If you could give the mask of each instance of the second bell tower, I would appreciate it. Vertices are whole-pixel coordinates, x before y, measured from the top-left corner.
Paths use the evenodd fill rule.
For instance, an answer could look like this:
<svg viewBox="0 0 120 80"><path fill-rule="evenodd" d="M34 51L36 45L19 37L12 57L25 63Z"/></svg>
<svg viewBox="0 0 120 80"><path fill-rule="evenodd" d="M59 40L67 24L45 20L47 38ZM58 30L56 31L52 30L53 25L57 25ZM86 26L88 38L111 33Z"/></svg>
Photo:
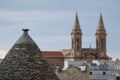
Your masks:
<svg viewBox="0 0 120 80"><path fill-rule="evenodd" d="M107 36L106 32L103 21L102 16L102 14L100 14L100 18L96 32L96 48L100 53L101 56L105 56L106 54L106 34Z"/></svg>

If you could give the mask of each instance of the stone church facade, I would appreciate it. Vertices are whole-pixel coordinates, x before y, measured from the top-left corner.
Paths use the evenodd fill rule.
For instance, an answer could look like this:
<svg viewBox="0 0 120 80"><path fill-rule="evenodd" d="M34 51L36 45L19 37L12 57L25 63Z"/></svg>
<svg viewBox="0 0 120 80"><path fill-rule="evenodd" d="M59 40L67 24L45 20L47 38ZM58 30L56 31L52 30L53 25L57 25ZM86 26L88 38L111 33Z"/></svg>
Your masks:
<svg viewBox="0 0 120 80"><path fill-rule="evenodd" d="M90 62L93 60L111 60L112 58L107 55L107 51L106 42L107 35L103 20L102 15L103 14L100 14L100 18L98 24L95 35L96 37L96 48L91 48L91 46L88 48L82 48L82 33L83 35L82 31L79 21L77 12L75 18L75 19L73 27L71 34L71 49L62 49L61 52L63 55L63 57L59 56L61 57L61 61L64 58L63 62L64 61L79 61L84 60ZM55 59L58 59L54 57L54 55L51 55L50 58L48 57L50 56L46 56L47 59L54 59L50 61L53 61L48 63L53 64L55 63L56 65L56 63L61 64L61 62L56 62L57 60ZM49 54L49 51L47 51L47 54ZM53 58L51 57L53 56ZM63 64L62 66L64 66Z"/></svg>
<svg viewBox="0 0 120 80"><path fill-rule="evenodd" d="M67 50L67 49L62 51L64 55L65 59L65 60L70 61L87 60L85 61L100 60L111 60L112 58L107 55L106 41L106 37L107 35L103 20L102 15L103 14L100 14L100 18L99 20L97 29L95 34L96 38L96 48L91 48L91 45L90 48L82 48L82 31L79 21L77 13L76 13L74 25L71 33L71 44L72 48Z"/></svg>

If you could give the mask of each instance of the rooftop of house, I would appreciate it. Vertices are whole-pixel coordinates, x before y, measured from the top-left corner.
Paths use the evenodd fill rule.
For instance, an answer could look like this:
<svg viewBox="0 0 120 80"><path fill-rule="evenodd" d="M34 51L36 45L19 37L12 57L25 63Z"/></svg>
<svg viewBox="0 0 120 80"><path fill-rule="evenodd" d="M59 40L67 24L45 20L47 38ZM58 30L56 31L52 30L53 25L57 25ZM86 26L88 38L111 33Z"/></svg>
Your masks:
<svg viewBox="0 0 120 80"><path fill-rule="evenodd" d="M42 51L42 53L43 53L45 57L64 57L63 53L60 51Z"/></svg>

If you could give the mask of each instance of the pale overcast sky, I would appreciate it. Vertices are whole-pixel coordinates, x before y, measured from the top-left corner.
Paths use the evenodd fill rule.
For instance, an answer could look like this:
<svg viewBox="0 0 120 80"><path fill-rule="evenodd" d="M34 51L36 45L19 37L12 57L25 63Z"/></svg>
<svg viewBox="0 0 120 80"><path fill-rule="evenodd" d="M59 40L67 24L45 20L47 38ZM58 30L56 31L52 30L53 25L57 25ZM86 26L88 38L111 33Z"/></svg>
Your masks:
<svg viewBox="0 0 120 80"><path fill-rule="evenodd" d="M70 34L73 26L74 18L77 10L79 18L79 19L83 34L83 42L82 46L85 47L89 47L90 42L91 43L93 48L95 47L95 34L97 27L100 14L101 11L102 13L104 22L106 30L107 30L107 49L108 55L109 55L114 58L119 57L120 59L120 36L119 38L120 32L120 0L0 0L0 50L0 57L3 57L3 53L5 55L6 52L13 46L16 41L22 34L22 28L28 28L30 29L29 33L34 40L38 45L41 50L58 50L71 48L71 36Z"/></svg>

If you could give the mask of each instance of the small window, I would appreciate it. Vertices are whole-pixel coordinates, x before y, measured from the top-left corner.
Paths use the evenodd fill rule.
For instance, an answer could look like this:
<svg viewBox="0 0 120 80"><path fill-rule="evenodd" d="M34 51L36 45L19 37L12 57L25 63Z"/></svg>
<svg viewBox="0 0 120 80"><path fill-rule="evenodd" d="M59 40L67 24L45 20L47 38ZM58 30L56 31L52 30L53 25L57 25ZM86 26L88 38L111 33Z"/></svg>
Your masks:
<svg viewBox="0 0 120 80"><path fill-rule="evenodd" d="M77 49L79 49L79 45L77 45Z"/></svg>
<svg viewBox="0 0 120 80"><path fill-rule="evenodd" d="M101 48L104 48L104 39L101 39Z"/></svg>
<svg viewBox="0 0 120 80"><path fill-rule="evenodd" d="M103 75L106 75L106 72L103 72Z"/></svg>
<svg viewBox="0 0 120 80"><path fill-rule="evenodd" d="M76 39L76 48L79 49L79 39Z"/></svg>
<svg viewBox="0 0 120 80"><path fill-rule="evenodd" d="M120 77L116 77L116 80L120 80Z"/></svg>
<svg viewBox="0 0 120 80"><path fill-rule="evenodd" d="M92 72L88 73L91 75L92 75Z"/></svg>
<svg viewBox="0 0 120 80"><path fill-rule="evenodd" d="M74 53L72 51L71 56L74 56Z"/></svg>

